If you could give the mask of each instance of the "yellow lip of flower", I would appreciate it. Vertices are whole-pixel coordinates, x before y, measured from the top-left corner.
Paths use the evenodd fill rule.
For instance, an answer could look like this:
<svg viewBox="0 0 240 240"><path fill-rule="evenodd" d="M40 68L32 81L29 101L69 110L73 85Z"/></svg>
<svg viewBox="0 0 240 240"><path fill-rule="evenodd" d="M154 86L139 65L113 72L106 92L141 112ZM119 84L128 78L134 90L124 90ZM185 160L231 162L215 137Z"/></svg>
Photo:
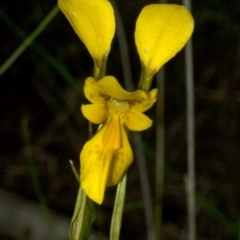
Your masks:
<svg viewBox="0 0 240 240"><path fill-rule="evenodd" d="M151 126L152 122L143 112L149 109L156 102L157 89L154 89L147 93L140 90L133 92L125 91L114 77L107 76L98 81L91 77L87 78L85 82L84 89L85 95L92 104L83 105L81 108L84 116L91 122L103 125L100 129L84 146L80 154L81 168L80 178L81 184L85 192L91 199L100 204L102 203L106 187L118 184L121 180L127 169L133 160L133 154L128 139L126 129L137 131L145 130Z"/></svg>
<svg viewBox="0 0 240 240"><path fill-rule="evenodd" d="M173 57L174 57L177 52L181 50L186 43L190 37L193 31L194 25L194 21L188 9L183 6L172 4L152 4L143 8L137 19L135 33L135 40L137 48L143 67L147 73L150 77L158 71L162 65L163 65Z"/></svg>
<svg viewBox="0 0 240 240"><path fill-rule="evenodd" d="M111 43L115 32L115 21L114 12L112 6L109 1L105 0L96 0L92 1L88 0L58 0L58 5L69 21L77 34L86 46L91 55L96 62L99 63L102 61L103 57L107 56L110 50Z"/></svg>

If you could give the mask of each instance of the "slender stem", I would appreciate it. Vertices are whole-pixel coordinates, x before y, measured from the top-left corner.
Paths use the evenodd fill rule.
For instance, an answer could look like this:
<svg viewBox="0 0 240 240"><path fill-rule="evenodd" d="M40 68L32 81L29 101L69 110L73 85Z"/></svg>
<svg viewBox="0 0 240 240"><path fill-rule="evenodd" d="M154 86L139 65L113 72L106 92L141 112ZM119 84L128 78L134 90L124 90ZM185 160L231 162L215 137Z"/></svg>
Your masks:
<svg viewBox="0 0 240 240"><path fill-rule="evenodd" d="M99 80L105 76L106 66L108 54L105 54L100 61L94 60L94 68L93 75L96 80Z"/></svg>
<svg viewBox="0 0 240 240"><path fill-rule="evenodd" d="M79 174L76 169L72 160L69 160L70 165L75 177L77 178L75 179L79 182L80 181Z"/></svg>
<svg viewBox="0 0 240 240"><path fill-rule="evenodd" d="M157 85L158 90L159 88L159 95L158 93L156 112L157 110L157 115L156 148L156 164L155 177L156 181L155 192L156 196L155 201L155 209L154 213L155 213L154 219L155 221L156 239L161 239L162 221L162 210L164 186L164 69L160 69L162 70L156 75Z"/></svg>
<svg viewBox="0 0 240 240"><path fill-rule="evenodd" d="M52 21L59 11L59 9L57 5L56 5L42 21L39 25L23 42L8 59L3 64L0 68L0 76L3 75L3 74L14 62L24 51L34 40L49 24Z"/></svg>
<svg viewBox="0 0 240 240"><path fill-rule="evenodd" d="M140 178L141 185L143 198L145 215L146 219L147 231L147 239L150 240L155 240L155 232L153 218L153 213L152 204L151 193L148 174L146 170L147 169L145 156L143 151L142 134L137 132L133 134L133 138L136 151L136 157L138 165Z"/></svg>
<svg viewBox="0 0 240 240"><path fill-rule="evenodd" d="M156 111L157 116L156 143L156 161L155 182L156 180L155 192L156 196L155 201L155 212L154 210L155 215L154 217L155 223L156 239L161 239L162 225L162 213L163 205L164 183L164 164L165 160L164 155L165 142L164 133L164 83L165 78L164 69L163 67L157 74L156 77L157 83L157 87L159 91L157 101ZM159 0L159 3L167 3L167 0Z"/></svg>
<svg viewBox="0 0 240 240"><path fill-rule="evenodd" d="M115 2L115 0L113 0L111 1L114 8L117 24L117 29L116 27L118 41L119 45L121 60L122 65L123 69L124 83L125 86L128 91L134 91L133 81L132 80L131 65L129 57L129 50L124 27L122 20L121 15Z"/></svg>
<svg viewBox="0 0 240 240"><path fill-rule="evenodd" d="M123 212L124 206L125 195L126 191L127 175L125 175L120 183L118 184L117 189L115 200L114 207L111 224L110 235L110 240L117 240L120 238L120 234L122 219Z"/></svg>
<svg viewBox="0 0 240 240"><path fill-rule="evenodd" d="M194 123L194 86L193 69L192 48L192 44L191 39L186 46L185 50L186 68L186 107L187 129L187 161L188 165L187 186L187 196L188 218L188 240L196 240L196 218L195 195L195 156ZM191 11L191 4L190 0L183 0L183 4Z"/></svg>
<svg viewBox="0 0 240 240"><path fill-rule="evenodd" d="M149 91L150 87L151 87L152 81L154 74L150 74L146 71L147 69L143 66L145 65L142 65L142 69L139 83L138 88L138 89L142 90L146 92Z"/></svg>
<svg viewBox="0 0 240 240"><path fill-rule="evenodd" d="M66 67L57 59L52 55L42 46L35 40L30 46L37 53L48 63L70 84L78 89L82 89L82 82L78 83ZM1 11L0 12L0 20L4 22L21 40L23 40L27 38L27 36L26 32L22 30L20 26L18 25L8 17L8 15Z"/></svg>

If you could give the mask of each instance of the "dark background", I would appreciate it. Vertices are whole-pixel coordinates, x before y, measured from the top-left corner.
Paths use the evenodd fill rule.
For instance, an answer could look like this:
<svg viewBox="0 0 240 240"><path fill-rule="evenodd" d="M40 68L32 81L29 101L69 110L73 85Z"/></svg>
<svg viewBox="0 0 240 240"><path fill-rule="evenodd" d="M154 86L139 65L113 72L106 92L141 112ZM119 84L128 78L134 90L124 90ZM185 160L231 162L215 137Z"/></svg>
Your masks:
<svg viewBox="0 0 240 240"><path fill-rule="evenodd" d="M32 201L39 202L39 185L51 209L71 217L78 188L78 184L72 173L68 160L72 159L78 169L79 165L78 155L88 137L87 128L88 124L80 112L81 104L87 102L82 92L82 86L86 77L92 75L93 64L87 50L60 11L55 18L36 40L11 66L1 77L0 100L0 188L21 196ZM193 40L195 90L196 144L196 185L198 193L197 210L197 239L217 240L233 240L238 238L240 190L239 186L240 178L240 114L240 2L221 0L194 1L192 3L192 13L195 20ZM187 221L186 198L184 183L184 177L187 171L186 160L186 139L184 54L182 50L176 57L165 65L165 152L166 164L163 209L163 240L179 239ZM35 29L57 2L50 0L30 0L16 1L0 1L0 30L0 64L3 64L22 42L18 34L27 36ZM135 161L129 171L128 186L126 200L126 210L123 219L121 239L146 239L146 230L142 197L137 166ZM145 5L157 2L146 0L130 1L118 0L117 4L124 24L130 51L130 59L134 82L137 87L140 71L140 63L134 42L134 34L135 22L140 11ZM93 227L96 231L108 236L110 220L112 210L115 188L111 188L107 191L103 205L99 209L99 217ZM152 197L154 201L155 145L155 125L144 133L148 172L149 172ZM115 75L123 85L123 77L117 38L114 37L107 67L107 74ZM157 123L156 111L154 108L147 113ZM34 175L40 180L38 184L34 183ZM180 3L178 0L170 3Z"/></svg>

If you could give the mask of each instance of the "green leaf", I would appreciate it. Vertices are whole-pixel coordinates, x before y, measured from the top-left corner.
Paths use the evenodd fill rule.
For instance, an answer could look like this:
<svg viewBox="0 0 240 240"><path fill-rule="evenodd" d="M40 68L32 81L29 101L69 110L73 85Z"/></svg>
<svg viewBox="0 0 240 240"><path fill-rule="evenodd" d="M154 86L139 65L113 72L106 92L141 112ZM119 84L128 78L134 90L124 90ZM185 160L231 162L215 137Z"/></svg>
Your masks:
<svg viewBox="0 0 240 240"><path fill-rule="evenodd" d="M70 240L84 240L89 238L90 232L92 224L96 218L96 214L95 207L94 203L87 197L84 191L80 185L77 198L73 215L70 228L69 233Z"/></svg>

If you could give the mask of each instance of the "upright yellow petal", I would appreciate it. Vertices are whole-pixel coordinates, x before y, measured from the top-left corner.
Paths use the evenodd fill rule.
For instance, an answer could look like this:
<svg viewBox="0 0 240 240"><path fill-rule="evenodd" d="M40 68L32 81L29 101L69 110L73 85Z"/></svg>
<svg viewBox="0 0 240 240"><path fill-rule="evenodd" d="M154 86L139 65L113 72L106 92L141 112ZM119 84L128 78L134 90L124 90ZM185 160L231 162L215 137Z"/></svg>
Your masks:
<svg viewBox="0 0 240 240"><path fill-rule="evenodd" d="M103 57L108 55L110 48L111 42L115 32L115 21L113 9L111 5L108 0L58 0L58 4L60 8L67 18L73 27L77 34L86 46L89 51L91 55L97 62L101 62Z"/></svg>
<svg viewBox="0 0 240 240"><path fill-rule="evenodd" d="M188 9L183 6L172 4L153 4L147 6L143 8L138 18L136 23L135 38L137 49L140 56L141 61L148 75L152 76L154 74L160 69L160 67L173 57L177 52L181 50L186 43L190 37L192 33L194 25L194 21Z"/></svg>

